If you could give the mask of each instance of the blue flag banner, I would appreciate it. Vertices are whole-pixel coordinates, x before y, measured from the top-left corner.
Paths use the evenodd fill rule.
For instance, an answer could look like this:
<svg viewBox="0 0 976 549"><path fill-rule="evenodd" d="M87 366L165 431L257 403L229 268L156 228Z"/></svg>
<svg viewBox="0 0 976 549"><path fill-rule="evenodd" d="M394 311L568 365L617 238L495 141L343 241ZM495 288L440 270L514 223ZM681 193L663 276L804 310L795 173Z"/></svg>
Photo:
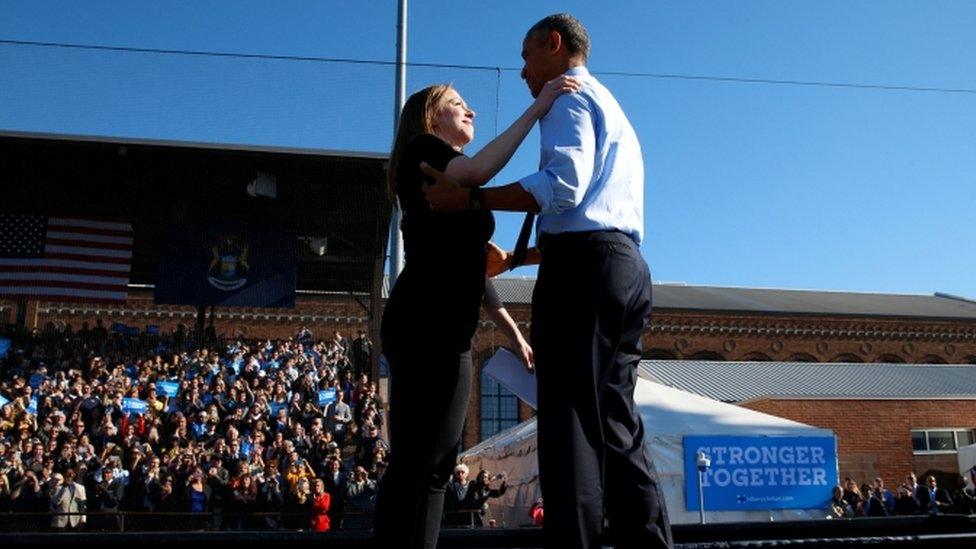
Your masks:
<svg viewBox="0 0 976 549"><path fill-rule="evenodd" d="M250 220L240 222L220 221L191 223L167 228L164 232L155 289L156 303L227 306L276 307L294 307L297 282L297 238L293 228Z"/></svg>
<svg viewBox="0 0 976 549"><path fill-rule="evenodd" d="M336 400L336 389L327 389L318 391L318 403L321 407L327 405Z"/></svg>
<svg viewBox="0 0 976 549"><path fill-rule="evenodd" d="M125 413L145 414L148 410L148 406L147 402L140 399L127 397L123 398L122 411Z"/></svg>
<svg viewBox="0 0 976 549"><path fill-rule="evenodd" d="M157 388L157 395L162 396L172 397L176 397L179 393L179 382L157 382L156 386Z"/></svg>
<svg viewBox="0 0 976 549"><path fill-rule="evenodd" d="M44 381L46 380L46 376L44 374L36 373L29 378L29 384L33 390L37 390Z"/></svg>
<svg viewBox="0 0 976 549"><path fill-rule="evenodd" d="M5 406L10 403L10 402L11 401L1 394L0 395L0 409L1 409Z"/></svg>
<svg viewBox="0 0 976 549"><path fill-rule="evenodd" d="M0 358L6 358L9 352L11 345L11 340L7 338L0 338Z"/></svg>
<svg viewBox="0 0 976 549"><path fill-rule="evenodd" d="M773 437L685 436L684 442L686 510L694 511L699 509L698 486L697 452L702 451L712 460L703 477L704 510L728 510L810 509L824 508L831 497L831 489L839 482L835 437Z"/></svg>
<svg viewBox="0 0 976 549"><path fill-rule="evenodd" d="M38 411L38 401L37 396L33 396L29 402L29 404L26 410L29 413L36 416Z"/></svg>

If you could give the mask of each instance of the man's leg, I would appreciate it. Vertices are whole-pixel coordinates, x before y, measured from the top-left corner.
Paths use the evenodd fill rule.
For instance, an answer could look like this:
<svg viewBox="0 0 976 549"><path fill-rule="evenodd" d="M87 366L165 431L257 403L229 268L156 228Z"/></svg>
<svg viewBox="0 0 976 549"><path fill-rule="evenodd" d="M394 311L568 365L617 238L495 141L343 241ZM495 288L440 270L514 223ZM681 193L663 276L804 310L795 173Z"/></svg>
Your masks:
<svg viewBox="0 0 976 549"><path fill-rule="evenodd" d="M599 548L603 528L602 425L598 399L599 378L597 364L606 356L605 343L598 340L596 326L601 280L609 244L580 241L579 245L549 245L545 248L533 299L532 344L536 360L538 381L538 439L541 489L544 499L545 518L544 525L546 548Z"/></svg>

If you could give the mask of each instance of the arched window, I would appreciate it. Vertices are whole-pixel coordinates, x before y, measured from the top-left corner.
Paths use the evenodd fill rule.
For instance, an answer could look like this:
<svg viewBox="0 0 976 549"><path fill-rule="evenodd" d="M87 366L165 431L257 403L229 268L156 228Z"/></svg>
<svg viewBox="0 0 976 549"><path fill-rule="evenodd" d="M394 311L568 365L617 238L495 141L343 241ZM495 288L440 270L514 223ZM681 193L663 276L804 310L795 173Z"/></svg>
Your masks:
<svg viewBox="0 0 976 549"><path fill-rule="evenodd" d="M748 354L741 358L741 361L772 361L773 359L767 355L763 353L759 352L753 352Z"/></svg>
<svg viewBox="0 0 976 549"><path fill-rule="evenodd" d="M905 360L901 356L894 354L887 353L889 354L882 354L877 358L876 362L881 363L905 363Z"/></svg>
<svg viewBox="0 0 976 549"><path fill-rule="evenodd" d="M651 360L672 360L677 359L677 356L672 352L666 349L656 348L652 348L645 352L643 358Z"/></svg>
<svg viewBox="0 0 976 549"><path fill-rule="evenodd" d="M519 423L518 406L518 398L482 370L481 379L481 441L503 430Z"/></svg>
<svg viewBox="0 0 976 549"><path fill-rule="evenodd" d="M807 353L796 353L788 358L788 362L820 362L815 356Z"/></svg>
<svg viewBox="0 0 976 549"><path fill-rule="evenodd" d="M830 362L837 363L862 363L863 359L855 354L849 353L845 353L837 356L833 358Z"/></svg>
<svg viewBox="0 0 976 549"><path fill-rule="evenodd" d="M943 357L936 355L931 354L926 356L922 359L921 363L926 364L946 364L947 362Z"/></svg>

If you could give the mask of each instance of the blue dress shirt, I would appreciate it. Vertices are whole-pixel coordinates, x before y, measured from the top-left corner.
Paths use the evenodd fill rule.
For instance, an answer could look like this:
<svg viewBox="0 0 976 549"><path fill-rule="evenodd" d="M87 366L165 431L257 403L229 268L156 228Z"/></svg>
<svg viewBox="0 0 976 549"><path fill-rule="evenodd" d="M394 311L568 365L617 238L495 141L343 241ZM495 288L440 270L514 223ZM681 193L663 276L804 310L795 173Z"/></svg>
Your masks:
<svg viewBox="0 0 976 549"><path fill-rule="evenodd" d="M601 230L618 230L627 234L639 245L643 235L643 196L644 174L641 150L635 132L613 95L583 67L573 67L565 73L581 80L581 89L576 93L564 94L557 98L547 115L540 120L541 148L540 171L521 179L520 183L525 190L533 195L541 208L536 230L549 234Z"/></svg>

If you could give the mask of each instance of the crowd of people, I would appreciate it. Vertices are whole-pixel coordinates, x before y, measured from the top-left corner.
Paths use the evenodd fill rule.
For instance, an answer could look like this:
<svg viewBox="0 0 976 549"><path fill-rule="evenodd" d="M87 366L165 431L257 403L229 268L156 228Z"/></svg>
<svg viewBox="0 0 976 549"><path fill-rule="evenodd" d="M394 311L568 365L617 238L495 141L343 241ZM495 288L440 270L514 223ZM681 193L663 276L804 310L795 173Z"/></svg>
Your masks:
<svg viewBox="0 0 976 549"><path fill-rule="evenodd" d="M158 528L291 528L321 531L339 527L367 527L378 482L385 472L389 447L381 433L385 417L376 382L368 377L371 344L363 331L352 341L335 332L331 338L317 340L307 327L288 340L218 342L214 337L199 346L185 330L149 337L108 330L99 322L92 328L49 325L28 335L11 331L0 334L10 345L0 363L0 502L1 529L122 529Z"/></svg>
<svg viewBox="0 0 976 549"><path fill-rule="evenodd" d="M976 513L976 494L961 477L951 493L948 489L939 486L935 475L924 476L924 483L919 484L915 473L909 473L897 489L897 495L885 487L885 481L879 477L874 479L873 483L860 485L851 477L846 477L842 485L834 486L829 506L829 516L833 518L900 516L908 515L929 514L935 515L948 513L970 515Z"/></svg>

